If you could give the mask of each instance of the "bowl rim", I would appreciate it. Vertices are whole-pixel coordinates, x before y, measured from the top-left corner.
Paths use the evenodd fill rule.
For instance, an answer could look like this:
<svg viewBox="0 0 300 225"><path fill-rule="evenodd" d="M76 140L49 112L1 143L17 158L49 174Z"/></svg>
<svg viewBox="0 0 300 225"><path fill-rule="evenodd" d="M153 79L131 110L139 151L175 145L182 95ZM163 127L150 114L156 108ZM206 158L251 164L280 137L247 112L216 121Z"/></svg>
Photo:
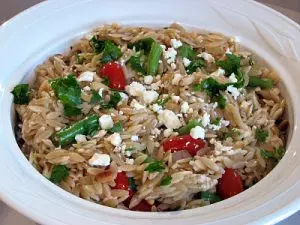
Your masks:
<svg viewBox="0 0 300 225"><path fill-rule="evenodd" d="M131 214L134 214L134 216L139 217L146 218L150 218L154 219L152 215L148 215L148 213L138 212L132 212L123 210L113 209L104 206L100 206L96 204L83 200L68 193L64 191L60 190L62 189L53 184L49 182L44 178L44 179L45 180L41 182L47 181L46 185L44 186L52 186L51 188L55 189L60 191L59 192L65 192L64 194L67 194L65 198L75 198L71 200L80 204L84 204L87 207L92 208L96 210L95 206L103 211L109 213L113 213L111 212L118 214L122 214L122 216L131 216ZM45 6L51 3L43 2L39 4L30 9L28 9L16 17L15 17L10 21L5 24L5 26L14 26L10 24L16 22L14 21L20 19L35 10L39 10L40 8ZM4 195L3 194L2 189L0 189L0 194L1 198L5 200L7 203L15 208L19 211L24 212L24 208L13 201L13 199ZM294 203L290 203L286 208L282 208L281 211L284 211L286 216L287 210L288 207L290 211L287 213L292 213L296 210L295 209L293 205L297 205L297 211L299 208L299 201L295 201ZM171 213L162 213L166 215L167 216L153 216L158 219L167 218ZM35 172L35 174L30 174L35 176L34 177L39 179L41 175L36 171L32 168ZM2 91L2 96L8 97L8 94L7 89L3 96L3 92ZM225 201L234 201L234 199L239 197L237 196L230 199ZM293 22L297 29L300 29L299 25L294 22ZM8 98L3 102L8 103L9 99L11 102L11 97L10 99ZM282 15L276 12L277 14L285 19L288 19ZM295 125L297 121L296 114L294 116L295 121ZM27 215L32 215L32 213L28 212L24 213ZM18 149L18 147L16 143L13 147ZM41 216L40 215L36 215L33 217L37 218ZM261 5L258 3L254 2L252 3L256 4ZM163 214L161 213L153 213L156 214ZM8 125L4 127L8 128ZM292 190L295 187L291 187ZM243 193L239 194L243 196ZM181 217L183 215L181 215L177 217ZM268 6L266 8L269 10ZM1 118L0 122L3 119ZM222 203L218 203L216 204L220 204ZM290 21L287 22L291 23ZM26 66L23 67L26 68ZM18 152L13 152L16 153ZM27 158L26 161L27 163ZM191 210L186 210L189 211Z"/></svg>

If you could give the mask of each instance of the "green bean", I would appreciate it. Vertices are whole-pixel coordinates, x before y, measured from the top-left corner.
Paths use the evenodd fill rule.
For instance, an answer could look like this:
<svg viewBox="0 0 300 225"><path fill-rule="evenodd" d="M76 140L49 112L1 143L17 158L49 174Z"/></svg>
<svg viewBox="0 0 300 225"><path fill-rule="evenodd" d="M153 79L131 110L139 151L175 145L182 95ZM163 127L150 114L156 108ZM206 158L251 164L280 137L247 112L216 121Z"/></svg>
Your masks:
<svg viewBox="0 0 300 225"><path fill-rule="evenodd" d="M249 80L248 87L261 87L263 89L269 89L273 87L273 83L271 79L267 78L261 78L254 76L249 76Z"/></svg>
<svg viewBox="0 0 300 225"><path fill-rule="evenodd" d="M99 117L96 115L92 115L87 118L77 122L67 128L60 131L56 133L54 138L59 144L63 146L64 145L70 144L75 140L75 136L79 134L86 135L93 133L95 131L99 130L99 121L98 123Z"/></svg>
<svg viewBox="0 0 300 225"><path fill-rule="evenodd" d="M156 75L158 68L159 64L159 60L162 53L162 49L160 45L156 42L153 42L151 46L151 48L150 52L148 56L147 63L147 74L150 75Z"/></svg>
<svg viewBox="0 0 300 225"><path fill-rule="evenodd" d="M202 126L202 123L200 121L196 120L190 120L187 125L184 126L178 129L177 131L179 134L180 135L189 134L192 128L196 127L197 126Z"/></svg>

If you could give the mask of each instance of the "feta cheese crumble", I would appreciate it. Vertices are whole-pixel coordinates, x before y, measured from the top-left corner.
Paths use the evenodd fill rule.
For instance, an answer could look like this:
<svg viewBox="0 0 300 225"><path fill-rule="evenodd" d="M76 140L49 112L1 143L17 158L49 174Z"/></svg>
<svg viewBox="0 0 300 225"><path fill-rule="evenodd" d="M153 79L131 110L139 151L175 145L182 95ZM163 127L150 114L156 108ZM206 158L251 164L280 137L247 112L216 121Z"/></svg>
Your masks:
<svg viewBox="0 0 300 225"><path fill-rule="evenodd" d="M146 91L146 89L142 84L135 81L133 82L129 85L126 86L125 89L129 95L134 96L142 96L144 91Z"/></svg>
<svg viewBox="0 0 300 225"><path fill-rule="evenodd" d="M123 104L127 104L128 100L128 95L122 92L119 92L119 93L121 97L121 101L117 104L118 106Z"/></svg>
<svg viewBox="0 0 300 225"><path fill-rule="evenodd" d="M102 129L106 130L112 128L113 126L113 121L111 116L109 115L103 115L99 118L99 122L101 129Z"/></svg>
<svg viewBox="0 0 300 225"><path fill-rule="evenodd" d="M189 109L189 104L188 103L184 101L181 105L181 113L187 113Z"/></svg>
<svg viewBox="0 0 300 225"><path fill-rule="evenodd" d="M131 141L137 142L139 139L140 138L136 135L134 135L131 137Z"/></svg>
<svg viewBox="0 0 300 225"><path fill-rule="evenodd" d="M86 142L87 141L86 136L81 134L77 134L75 137L75 139L77 143Z"/></svg>
<svg viewBox="0 0 300 225"><path fill-rule="evenodd" d="M161 111L160 111L158 116L158 120L166 126L167 128L172 129L176 129L182 126L181 122L180 121L174 112L170 110L163 110Z"/></svg>
<svg viewBox="0 0 300 225"><path fill-rule="evenodd" d="M171 136L171 135L173 131L174 130L167 128L169 129L164 130L163 134L165 138L166 136L166 138L170 136Z"/></svg>
<svg viewBox="0 0 300 225"><path fill-rule="evenodd" d="M146 91L144 92L143 93L143 99L146 104L149 104L153 102L158 98L159 94L155 91Z"/></svg>
<svg viewBox="0 0 300 225"><path fill-rule="evenodd" d="M182 42L180 40L172 39L171 39L170 43L172 47L176 49L177 48L178 48L182 46Z"/></svg>
<svg viewBox="0 0 300 225"><path fill-rule="evenodd" d="M165 50L164 53L163 51L164 57L167 61L168 64L174 63L176 58L177 52L174 48L168 48L166 52Z"/></svg>
<svg viewBox="0 0 300 225"><path fill-rule="evenodd" d="M238 81L234 73L233 73L229 76L228 81L231 83L236 83Z"/></svg>
<svg viewBox="0 0 300 225"><path fill-rule="evenodd" d="M209 75L213 76L217 76L216 77L220 76L224 76L225 74L225 70L221 68L217 68L219 69Z"/></svg>
<svg viewBox="0 0 300 225"><path fill-rule="evenodd" d="M133 99L130 104L130 106L136 109L136 110L145 109L145 106L140 104L141 103L137 102L137 100Z"/></svg>
<svg viewBox="0 0 300 225"><path fill-rule="evenodd" d="M155 104L152 105L152 109L154 112L158 112L163 109L162 106L159 105L155 103Z"/></svg>
<svg viewBox="0 0 300 225"><path fill-rule="evenodd" d="M209 114L205 112L201 120L202 125L205 127L209 125L210 123L210 115Z"/></svg>
<svg viewBox="0 0 300 225"><path fill-rule="evenodd" d="M184 57L183 59L183 63L185 67L188 67L189 66L191 62L188 58Z"/></svg>
<svg viewBox="0 0 300 225"><path fill-rule="evenodd" d="M214 63L215 61L214 57L210 54L206 52L203 52L197 56L202 58L209 63Z"/></svg>
<svg viewBox="0 0 300 225"><path fill-rule="evenodd" d="M148 85L150 85L153 81L153 76L149 75L148 75L144 77L144 83Z"/></svg>
<svg viewBox="0 0 300 225"><path fill-rule="evenodd" d="M110 165L110 156L107 154L94 153L94 154L88 161L89 165L92 166L106 166Z"/></svg>
<svg viewBox="0 0 300 225"><path fill-rule="evenodd" d="M238 100L237 99L240 94L240 93L237 88L232 85L231 85L229 86L228 86L226 90L233 96L234 100Z"/></svg>
<svg viewBox="0 0 300 225"><path fill-rule="evenodd" d="M119 133L115 133L111 135L108 137L108 139L111 143L112 145L116 146L116 147L121 145L122 141L122 139Z"/></svg>
<svg viewBox="0 0 300 225"><path fill-rule="evenodd" d="M190 132L191 137L195 139L201 138L202 139L206 138L205 137L205 132L204 128L200 127L201 126L197 126L193 128L192 128Z"/></svg>
<svg viewBox="0 0 300 225"><path fill-rule="evenodd" d="M81 73L79 77L78 76L77 81L81 82L85 81L88 82L92 82L94 78L94 75L96 75L96 72L87 71L82 73Z"/></svg>

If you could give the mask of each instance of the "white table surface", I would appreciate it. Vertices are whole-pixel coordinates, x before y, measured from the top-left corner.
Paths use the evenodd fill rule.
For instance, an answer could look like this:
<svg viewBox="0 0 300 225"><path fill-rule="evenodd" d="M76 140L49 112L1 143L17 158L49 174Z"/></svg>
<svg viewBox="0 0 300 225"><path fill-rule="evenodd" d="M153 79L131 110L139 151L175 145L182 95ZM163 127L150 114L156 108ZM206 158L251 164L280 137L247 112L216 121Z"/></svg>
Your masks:
<svg viewBox="0 0 300 225"><path fill-rule="evenodd" d="M0 0L0 24L23 10L29 7L42 1L43 0ZM260 2L264 3L269 6L277 10L291 18L296 22L300 23L300 0L257 0ZM14 210L7 206L2 202L0 200L0 225L36 225L36 223L20 214ZM300 224L300 211L287 219L279 223L278 225L296 225Z"/></svg>

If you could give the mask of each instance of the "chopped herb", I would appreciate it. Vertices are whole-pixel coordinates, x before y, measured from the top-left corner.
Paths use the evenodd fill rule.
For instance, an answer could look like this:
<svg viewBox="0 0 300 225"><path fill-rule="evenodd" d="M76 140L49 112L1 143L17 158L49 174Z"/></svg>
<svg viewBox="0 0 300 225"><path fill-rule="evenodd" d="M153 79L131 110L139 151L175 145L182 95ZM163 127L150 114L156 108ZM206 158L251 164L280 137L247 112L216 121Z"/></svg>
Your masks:
<svg viewBox="0 0 300 225"><path fill-rule="evenodd" d="M103 81L102 79L102 83L106 85L107 86L111 85L110 84L109 78L107 77L102 77Z"/></svg>
<svg viewBox="0 0 300 225"><path fill-rule="evenodd" d="M82 64L83 62L83 58L79 55L81 54L76 54L76 63L78 64Z"/></svg>
<svg viewBox="0 0 300 225"><path fill-rule="evenodd" d="M255 135L256 139L260 141L261 142L265 142L265 141L268 136L268 131L260 129L256 129L255 131Z"/></svg>
<svg viewBox="0 0 300 225"><path fill-rule="evenodd" d="M65 146L64 145L70 144L75 141L75 136L78 134L86 135L90 135L94 133L99 130L99 118L97 115L93 115L91 116L90 116L85 119L81 120L66 128L56 133L53 139L59 143L59 145Z"/></svg>
<svg viewBox="0 0 300 225"><path fill-rule="evenodd" d="M163 106L172 98L169 96L164 99L158 99L156 103L161 106Z"/></svg>
<svg viewBox="0 0 300 225"><path fill-rule="evenodd" d="M66 116L73 116L78 115L82 112L81 111L77 106L82 103L81 102L81 89L78 83L73 74L72 74L64 78L59 78L52 80L49 81L51 87L54 91L57 98L61 101L64 106Z"/></svg>
<svg viewBox="0 0 300 225"><path fill-rule="evenodd" d="M52 182L56 184L60 183L63 180L67 177L68 177L69 173L69 168L68 168L64 165L54 165L52 169L51 175L49 179Z"/></svg>
<svg viewBox="0 0 300 225"><path fill-rule="evenodd" d="M216 125L217 127L220 123L221 119L222 118L218 117L216 119L212 121L212 124Z"/></svg>
<svg viewBox="0 0 300 225"><path fill-rule="evenodd" d="M95 104L100 102L104 100L103 99L99 94L97 91L93 90L91 91L92 93L92 97L90 101L91 104Z"/></svg>
<svg viewBox="0 0 300 225"><path fill-rule="evenodd" d="M272 79L266 78L262 78L254 76L249 76L249 82L247 87L253 87L253 88L257 87L261 87L263 89L269 89L273 87L273 83Z"/></svg>
<svg viewBox="0 0 300 225"><path fill-rule="evenodd" d="M167 176L163 178L160 184L160 186L166 186L170 184L171 184L172 178L171 176Z"/></svg>
<svg viewBox="0 0 300 225"><path fill-rule="evenodd" d="M192 60L190 64L186 69L187 74L191 74L197 70L197 68L201 68L205 66L205 64L203 60L199 58L197 59Z"/></svg>
<svg viewBox="0 0 300 225"><path fill-rule="evenodd" d="M198 92L200 92L202 90L201 85L202 84L194 84L193 87L193 91Z"/></svg>
<svg viewBox="0 0 300 225"><path fill-rule="evenodd" d="M222 95L218 95L214 98L212 98L218 103L218 107L222 109L224 109L226 106L227 102L226 98Z"/></svg>
<svg viewBox="0 0 300 225"><path fill-rule="evenodd" d="M108 40L106 40L104 44L104 48L102 57L101 62L104 63L104 64L117 59L122 55L120 48L113 43L112 41Z"/></svg>
<svg viewBox="0 0 300 225"><path fill-rule="evenodd" d="M122 124L119 122L118 122L114 124L112 128L108 130L108 132L113 133L121 133L123 130Z"/></svg>
<svg viewBox="0 0 300 225"><path fill-rule="evenodd" d="M145 171L148 171L149 173L160 172L164 170L165 169L165 165L163 161L155 161L151 163L145 168Z"/></svg>
<svg viewBox="0 0 300 225"><path fill-rule="evenodd" d="M135 180L133 177L129 177L128 179L130 191L131 190L135 192L136 191L136 187Z"/></svg>
<svg viewBox="0 0 300 225"><path fill-rule="evenodd" d="M131 148L126 148L125 151L134 151L135 149L135 147L129 147Z"/></svg>
<svg viewBox="0 0 300 225"><path fill-rule="evenodd" d="M195 120L190 120L187 125L184 126L178 129L177 131L179 134L180 135L189 134L192 128L196 127L197 126L202 126L202 125L201 121Z"/></svg>
<svg viewBox="0 0 300 225"><path fill-rule="evenodd" d="M131 56L129 60L127 62L131 67L134 70L139 73L144 74L145 74L145 71L142 65L141 61L141 57L138 55L134 56Z"/></svg>
<svg viewBox="0 0 300 225"><path fill-rule="evenodd" d="M148 156L144 161L143 163L150 163L154 162L154 159L150 156Z"/></svg>
<svg viewBox="0 0 300 225"><path fill-rule="evenodd" d="M178 51L178 55L182 58L186 58L190 60L192 60L196 57L196 53L194 52L192 47L190 45L183 43L184 44L180 47L179 47Z"/></svg>
<svg viewBox="0 0 300 225"><path fill-rule="evenodd" d="M243 72L239 69L237 69L237 71L235 75L236 75L237 82L233 83L230 83L226 84L227 86L232 85L237 88L242 88L244 85L245 79L244 81L244 76Z"/></svg>
<svg viewBox="0 0 300 225"><path fill-rule="evenodd" d="M103 40L98 40L96 36L93 36L91 40L90 38L89 44L90 42L90 45L93 49L95 52L99 54L100 53L104 50L105 45L105 41Z"/></svg>
<svg viewBox="0 0 300 225"><path fill-rule="evenodd" d="M108 103L104 103L104 102L100 104L102 106L100 107L107 108L115 108L117 105L122 99L122 98L119 92L115 91L117 92L113 92Z"/></svg>
<svg viewBox="0 0 300 225"><path fill-rule="evenodd" d="M147 38L143 39L133 43L134 44L128 44L128 48L133 49L134 46L135 48L136 51L144 50L145 54L148 54L150 52L152 43L156 42L155 41L154 39L150 38Z"/></svg>
<svg viewBox="0 0 300 225"><path fill-rule="evenodd" d="M229 76L233 73L237 74L237 70L240 68L240 64L241 58L239 56L232 54L228 54L228 53L226 54L227 58L225 60L221 61L216 61L216 65L224 69L226 73L227 76Z"/></svg>
<svg viewBox="0 0 300 225"><path fill-rule="evenodd" d="M209 96L214 96L219 95L219 91L222 90L226 90L226 85L219 83L216 79L209 77L211 78L204 79L206 80L201 81L200 86L201 84L201 90L205 91Z"/></svg>
<svg viewBox="0 0 300 225"><path fill-rule="evenodd" d="M220 195L219 197L217 194L209 192L210 191L204 191L206 192L201 192L201 199L203 199L205 201L209 201L211 203L215 203L221 201Z"/></svg>
<svg viewBox="0 0 300 225"><path fill-rule="evenodd" d="M28 104L30 100L29 91L29 85L27 84L18 84L20 85L16 85L11 93L14 95L14 103L17 104Z"/></svg>
<svg viewBox="0 0 300 225"><path fill-rule="evenodd" d="M271 151L263 150L262 148L260 152L262 157L266 159L271 159L269 158L276 159L278 161L284 156L285 152L285 151L282 147L278 147L278 148L273 150L271 153Z"/></svg>

